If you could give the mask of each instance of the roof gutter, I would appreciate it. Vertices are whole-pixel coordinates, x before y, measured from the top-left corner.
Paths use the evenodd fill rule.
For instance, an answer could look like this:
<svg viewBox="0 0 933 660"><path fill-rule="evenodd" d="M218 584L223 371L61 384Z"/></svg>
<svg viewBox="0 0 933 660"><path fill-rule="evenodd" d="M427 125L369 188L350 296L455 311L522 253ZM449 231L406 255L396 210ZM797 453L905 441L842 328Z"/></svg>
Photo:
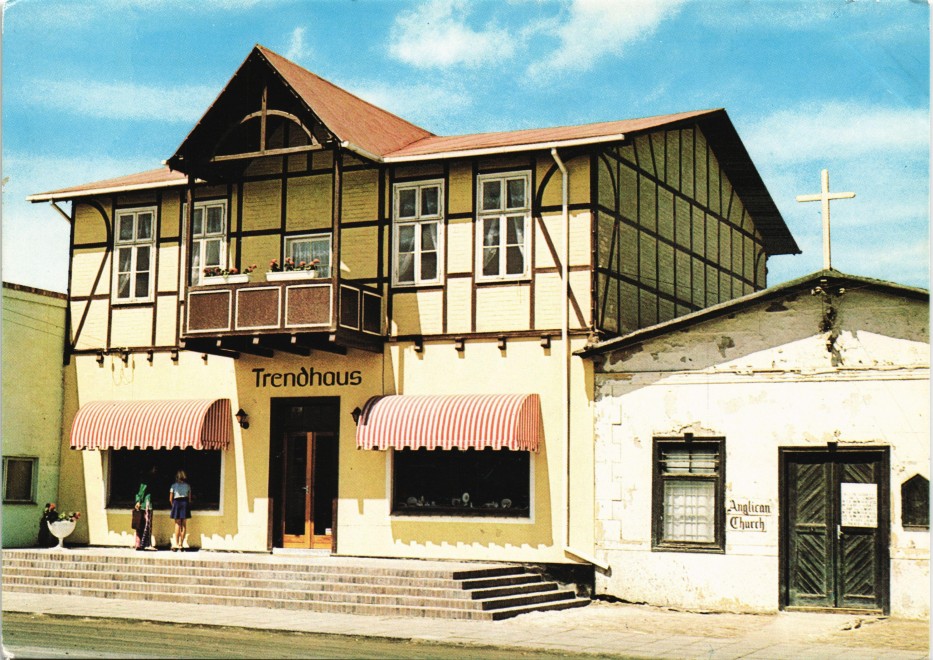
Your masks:
<svg viewBox="0 0 933 660"><path fill-rule="evenodd" d="M459 158L501 154L539 150L550 150L562 148L621 141L625 139L625 134L618 133L609 135L532 143L525 143L505 146L435 152L406 156L387 156L381 160L386 163L399 163L451 158Z"/></svg>
<svg viewBox="0 0 933 660"><path fill-rule="evenodd" d="M65 191L54 192L31 195L26 197L26 201L35 203L48 201L53 202L59 200L70 200L79 197L85 197L97 195L153 189L169 187L183 187L186 183L185 179L176 182L166 181L154 183L134 184L130 185L105 187L92 189Z"/></svg>
<svg viewBox="0 0 933 660"><path fill-rule="evenodd" d="M384 158L370 152L346 140L340 142L341 147L374 162L381 163L385 162Z"/></svg>

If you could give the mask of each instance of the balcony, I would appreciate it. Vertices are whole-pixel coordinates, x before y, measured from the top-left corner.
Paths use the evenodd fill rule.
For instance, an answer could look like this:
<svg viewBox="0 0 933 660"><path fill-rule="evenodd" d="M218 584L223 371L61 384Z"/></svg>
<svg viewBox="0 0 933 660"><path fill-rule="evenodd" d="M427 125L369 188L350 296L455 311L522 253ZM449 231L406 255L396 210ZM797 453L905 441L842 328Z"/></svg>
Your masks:
<svg viewBox="0 0 933 660"><path fill-rule="evenodd" d="M382 294L373 287L349 281L336 280L326 279L308 279L279 282L252 282L241 284L221 284L191 287L188 292L182 337L185 349L235 357L242 352L269 357L277 350L306 355L313 349L344 353L350 347L378 352L382 350L383 338Z"/></svg>

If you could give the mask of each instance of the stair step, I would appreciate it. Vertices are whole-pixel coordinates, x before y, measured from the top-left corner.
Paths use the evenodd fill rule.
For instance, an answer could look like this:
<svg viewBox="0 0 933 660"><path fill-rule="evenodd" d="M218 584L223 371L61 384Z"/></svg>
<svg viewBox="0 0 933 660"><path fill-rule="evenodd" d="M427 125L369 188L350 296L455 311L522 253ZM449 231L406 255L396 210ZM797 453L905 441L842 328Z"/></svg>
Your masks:
<svg viewBox="0 0 933 660"><path fill-rule="evenodd" d="M381 615L495 620L534 611L583 606L590 601L518 565L469 564L451 561L449 567L440 561L392 560L362 559L356 564L352 558L295 560L234 554L138 553L117 550L111 554L70 550L66 553L15 550L4 552L2 582L3 591L55 595L80 595L97 598L158 601Z"/></svg>

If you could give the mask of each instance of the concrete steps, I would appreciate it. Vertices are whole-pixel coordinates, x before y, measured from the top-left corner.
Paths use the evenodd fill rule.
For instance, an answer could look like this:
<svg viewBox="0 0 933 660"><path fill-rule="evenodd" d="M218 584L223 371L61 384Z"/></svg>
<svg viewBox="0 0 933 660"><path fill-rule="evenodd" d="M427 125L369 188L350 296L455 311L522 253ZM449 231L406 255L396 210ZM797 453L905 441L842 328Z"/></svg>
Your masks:
<svg viewBox="0 0 933 660"><path fill-rule="evenodd" d="M517 565L361 559L323 557L282 559L266 555L226 555L221 553L105 552L73 550L62 552L42 550L4 550L3 559L2 591L54 595L78 595L100 598L167 601L212 605L244 606L361 614L469 619L502 619L528 612L584 606L590 601Z"/></svg>

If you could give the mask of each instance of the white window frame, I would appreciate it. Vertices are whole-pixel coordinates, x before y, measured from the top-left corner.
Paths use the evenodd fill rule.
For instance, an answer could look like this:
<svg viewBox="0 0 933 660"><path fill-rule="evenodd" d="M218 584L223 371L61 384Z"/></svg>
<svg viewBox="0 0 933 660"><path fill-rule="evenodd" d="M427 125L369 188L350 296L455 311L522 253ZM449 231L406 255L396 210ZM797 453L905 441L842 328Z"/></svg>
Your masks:
<svg viewBox="0 0 933 660"><path fill-rule="evenodd" d="M155 259L157 224L157 208L153 206L118 209L115 215L113 234L114 247L112 255L112 288L111 299L114 304L126 304L152 301L155 282ZM136 296L136 278L142 271L137 271L137 261L139 249L144 247L149 249L148 282L148 288L145 296ZM119 297L120 263L120 249L131 249L129 297ZM151 214L150 234L148 238L138 238L138 222L139 216L144 214ZM133 236L129 239L120 239L120 221L127 216L133 216Z"/></svg>
<svg viewBox="0 0 933 660"><path fill-rule="evenodd" d="M38 473L38 458L30 456L3 456L3 503L8 504L35 504L36 500ZM25 461L31 464L30 484L29 482L30 491L28 499L11 499L7 497L8 491L10 473L8 467L9 461Z"/></svg>
<svg viewBox="0 0 933 660"><path fill-rule="evenodd" d="M477 220L476 235L477 239L475 272L477 282L515 281L529 279L532 256L530 252L531 244L530 238L531 224L531 171L516 171L481 175L477 176L476 216ZM523 268L521 273L507 273L507 218L523 215ZM499 219L499 263L498 272L493 275L485 275L483 271L484 257L484 237L486 220ZM502 186L501 197L501 206L497 209L483 210L483 183L496 180L500 181ZM520 207L507 207L507 180L523 179L525 187L525 204Z"/></svg>
<svg viewBox="0 0 933 660"><path fill-rule="evenodd" d="M312 242L326 242L327 246L327 252L329 256L328 270L325 272L320 268L318 278L326 278L331 276L334 266L334 262L332 244L332 232L323 232L321 233L310 233L284 237L283 242L283 252L284 258L291 257L291 245L305 241Z"/></svg>
<svg viewBox="0 0 933 660"><path fill-rule="evenodd" d="M393 216L394 222L392 260L392 283L394 287L413 287L443 284L445 279L444 266L444 226L445 190L443 178L409 183L398 183L393 186ZM401 226L414 226L414 281L399 281L399 246L400 230ZM436 224L436 247L435 251L437 256L436 275L434 279L422 279L421 274L421 262L423 251L421 247L421 226ZM438 208L436 214L422 214L421 209L421 190L433 187L438 188ZM400 194L406 190L416 190L415 216L400 218Z"/></svg>
<svg viewBox="0 0 933 660"><path fill-rule="evenodd" d="M192 237L190 252L187 259L191 273L191 286L197 286L203 276L203 271L205 267L217 266L224 269L227 265L228 231L228 217L226 200L205 200L195 202L194 209L202 211L201 232L195 234L191 226ZM198 246L198 256L205 255L206 244L210 241L220 238L219 264L206 264L200 263L197 267L192 263L194 254L194 245ZM208 208L219 207L222 211L222 229L218 232L207 233L207 222ZM182 207L183 217L187 217L187 203L183 203Z"/></svg>

